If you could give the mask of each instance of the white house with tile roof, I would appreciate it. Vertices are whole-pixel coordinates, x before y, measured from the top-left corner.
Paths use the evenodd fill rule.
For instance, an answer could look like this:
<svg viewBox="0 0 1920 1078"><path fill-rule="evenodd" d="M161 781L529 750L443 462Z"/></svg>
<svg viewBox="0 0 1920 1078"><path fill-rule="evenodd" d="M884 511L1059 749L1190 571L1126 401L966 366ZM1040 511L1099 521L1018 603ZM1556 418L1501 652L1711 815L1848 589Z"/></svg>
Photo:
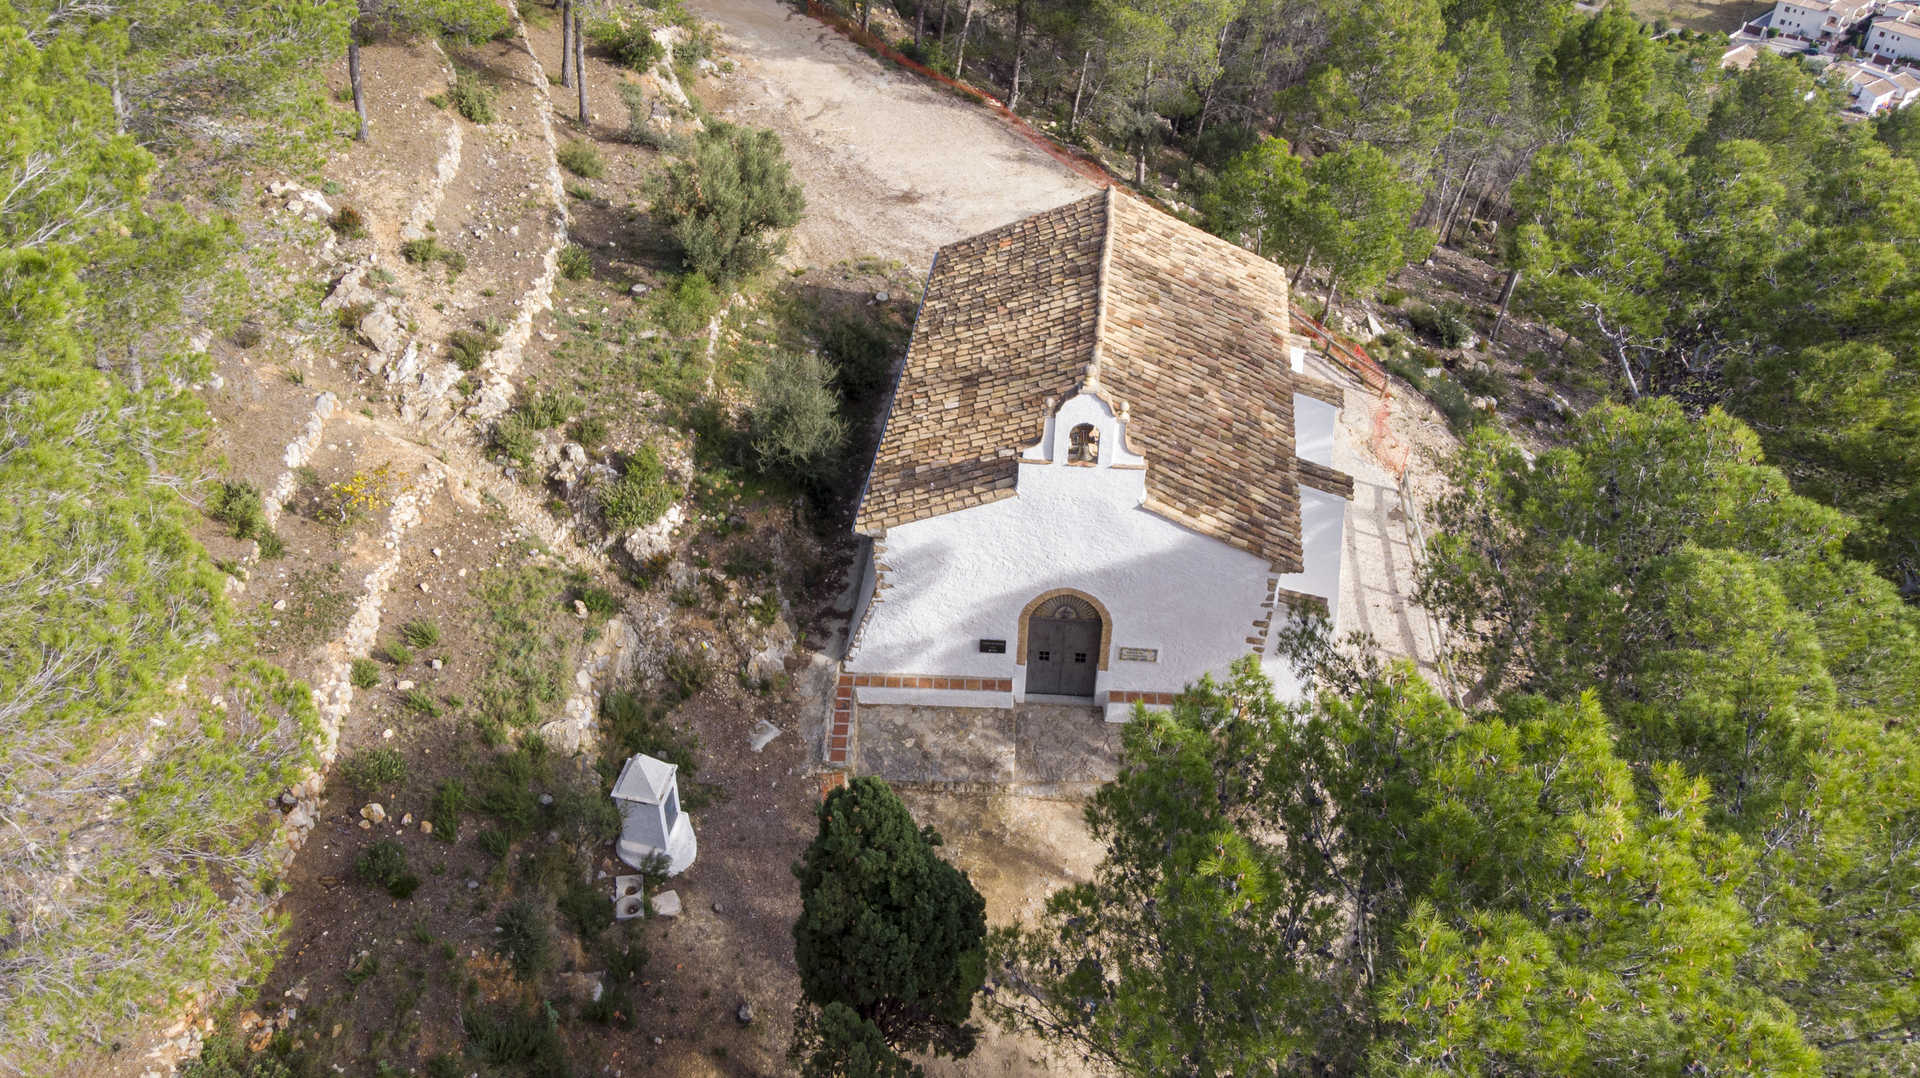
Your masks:
<svg viewBox="0 0 1920 1078"><path fill-rule="evenodd" d="M1770 25L1785 34L1815 42L1832 40L1845 35L1852 27L1873 12L1873 0L1777 0Z"/></svg>
<svg viewBox="0 0 1920 1078"><path fill-rule="evenodd" d="M1896 61L1911 61L1920 60L1920 25L1897 17L1883 16L1875 19L1863 38L1863 48L1869 55L1887 58Z"/></svg>
<svg viewBox="0 0 1920 1078"><path fill-rule="evenodd" d="M1351 478L1331 467L1341 389L1301 372L1305 344L1292 331L1286 276L1280 267L1111 190L942 248L935 261L854 525L871 544L838 695L840 715L861 703L1004 707L1026 700L1087 702L1123 719L1135 702L1162 706L1187 684L1257 655L1284 694L1302 691L1280 650L1280 630L1302 610L1338 619L1340 561Z"/></svg>

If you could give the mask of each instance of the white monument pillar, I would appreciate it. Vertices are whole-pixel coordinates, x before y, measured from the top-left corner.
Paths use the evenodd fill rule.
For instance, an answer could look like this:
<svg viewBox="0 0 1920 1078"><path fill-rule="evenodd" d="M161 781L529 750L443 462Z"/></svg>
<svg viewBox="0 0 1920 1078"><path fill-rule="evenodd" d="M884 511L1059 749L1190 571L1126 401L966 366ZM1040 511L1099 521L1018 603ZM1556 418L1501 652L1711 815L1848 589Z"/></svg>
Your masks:
<svg viewBox="0 0 1920 1078"><path fill-rule="evenodd" d="M668 875L678 875L693 863L697 854L697 843L690 817L682 810L677 784L677 766L647 755L637 754L627 760L610 794L623 816L622 833L615 850L623 862L640 869L654 855L665 855Z"/></svg>

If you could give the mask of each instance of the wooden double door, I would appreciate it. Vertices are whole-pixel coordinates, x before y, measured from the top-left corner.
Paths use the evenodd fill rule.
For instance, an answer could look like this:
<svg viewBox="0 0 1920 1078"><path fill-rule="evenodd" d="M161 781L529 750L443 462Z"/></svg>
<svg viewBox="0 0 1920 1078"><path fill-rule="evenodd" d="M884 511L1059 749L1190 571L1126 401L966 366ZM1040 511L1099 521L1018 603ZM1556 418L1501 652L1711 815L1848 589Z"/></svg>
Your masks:
<svg viewBox="0 0 1920 1078"><path fill-rule="evenodd" d="M1029 624L1027 676L1025 690L1029 694L1089 697L1094 695L1098 664L1101 623L1097 618L1075 618L1069 619L1034 617Z"/></svg>

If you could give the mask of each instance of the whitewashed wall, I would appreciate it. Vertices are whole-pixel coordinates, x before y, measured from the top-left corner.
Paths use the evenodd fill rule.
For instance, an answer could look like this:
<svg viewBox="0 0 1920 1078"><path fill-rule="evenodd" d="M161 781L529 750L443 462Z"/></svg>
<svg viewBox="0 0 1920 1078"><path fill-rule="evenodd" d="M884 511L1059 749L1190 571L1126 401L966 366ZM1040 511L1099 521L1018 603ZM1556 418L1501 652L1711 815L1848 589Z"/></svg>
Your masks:
<svg viewBox="0 0 1920 1078"><path fill-rule="evenodd" d="M1030 600L1055 588L1073 588L1100 600L1114 619L1109 668L1097 676L1096 699L1115 689L1174 693L1205 672L1222 672L1234 658L1252 651L1245 640L1263 618L1268 562L1142 509L1146 473L1122 444L1121 424L1097 397L1082 394L1062 406L1040 444L1027 451L1021 464L1016 497L889 529L879 561L891 568L846 669L853 673L900 673L1013 679L1013 697L1023 699L1025 666L1016 665L1020 614ZM1005 703L1004 694L862 687L860 701L992 706ZM1066 463L1068 430L1085 421L1101 428L1099 464L1091 467ZM1121 647L1158 649L1158 662L1123 661L1117 656ZM979 653L981 638L1006 640L1004 655Z"/></svg>
<svg viewBox="0 0 1920 1078"><path fill-rule="evenodd" d="M1309 395L1295 393L1293 397L1295 456L1330 468L1335 467L1333 454L1338 422L1338 408Z"/></svg>
<svg viewBox="0 0 1920 1078"><path fill-rule="evenodd" d="M1302 485L1300 489L1303 559L1303 572L1279 576L1279 588L1321 597L1326 600L1330 625L1337 635L1339 628L1339 600L1342 563L1344 552L1347 499ZM1296 675L1287 659L1278 654L1283 623L1276 619L1262 665L1281 698L1297 698L1305 692L1305 686ZM1282 609L1280 617L1289 616Z"/></svg>

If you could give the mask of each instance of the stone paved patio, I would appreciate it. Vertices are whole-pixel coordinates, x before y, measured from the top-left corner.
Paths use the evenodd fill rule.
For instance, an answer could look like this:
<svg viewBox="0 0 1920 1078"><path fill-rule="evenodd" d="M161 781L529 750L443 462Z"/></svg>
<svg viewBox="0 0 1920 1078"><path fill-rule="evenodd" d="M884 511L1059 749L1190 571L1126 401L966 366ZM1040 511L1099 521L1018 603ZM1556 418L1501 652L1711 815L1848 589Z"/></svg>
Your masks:
<svg viewBox="0 0 1920 1078"><path fill-rule="evenodd" d="M1122 725L1106 723L1099 707L1032 704L1010 709L947 708L901 705L861 705L855 710L855 772L899 783L997 785L1023 793L1086 792L1116 774Z"/></svg>

